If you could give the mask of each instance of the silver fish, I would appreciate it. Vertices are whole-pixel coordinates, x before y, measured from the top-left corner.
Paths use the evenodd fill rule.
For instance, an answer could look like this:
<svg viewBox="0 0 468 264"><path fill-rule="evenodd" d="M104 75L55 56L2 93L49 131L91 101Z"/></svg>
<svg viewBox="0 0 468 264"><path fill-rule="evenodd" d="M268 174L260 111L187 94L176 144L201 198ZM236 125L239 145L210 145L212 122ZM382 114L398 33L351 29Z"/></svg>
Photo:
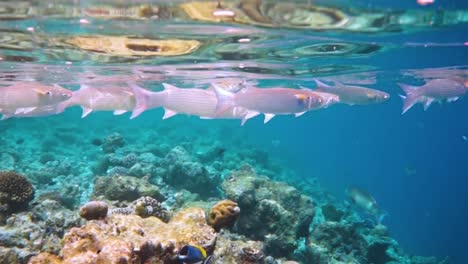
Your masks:
<svg viewBox="0 0 468 264"><path fill-rule="evenodd" d="M329 93L335 94L339 96L339 101L346 104L351 105L365 105L370 104L381 103L386 101L391 97L388 93L381 91L360 86L346 85L334 80L335 86L331 86L324 83L314 78L316 85L316 90Z"/></svg>
<svg viewBox="0 0 468 264"><path fill-rule="evenodd" d="M402 97L404 99L404 103L402 111L402 114L406 113L414 104L419 103L423 103L424 107L426 111L433 101L441 101L446 100L449 102L456 101L462 96L466 94L468 90L468 86L466 80L462 78L456 78L452 79L444 78L442 79L433 79L428 81L423 85L419 87L405 84L399 83L398 84L405 93Z"/></svg>
<svg viewBox="0 0 468 264"><path fill-rule="evenodd" d="M388 214L387 212L380 209L375 199L366 191L362 189L355 187L350 187L346 189L346 193L347 195L356 206L362 209L375 216L376 218L377 223L380 224L384 217Z"/></svg>

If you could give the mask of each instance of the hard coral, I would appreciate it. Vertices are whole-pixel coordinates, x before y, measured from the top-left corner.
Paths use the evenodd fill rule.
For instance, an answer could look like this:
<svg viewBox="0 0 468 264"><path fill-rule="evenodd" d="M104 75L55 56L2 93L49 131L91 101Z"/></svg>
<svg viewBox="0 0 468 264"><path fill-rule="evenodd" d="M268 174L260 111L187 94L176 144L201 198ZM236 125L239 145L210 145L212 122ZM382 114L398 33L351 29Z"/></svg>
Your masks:
<svg viewBox="0 0 468 264"><path fill-rule="evenodd" d="M166 257L171 257L178 249L187 244L199 245L212 252L216 238L216 232L206 223L204 211L200 208L188 208L176 214L168 224L154 217L142 218L135 215L111 215L104 221L91 221L81 228L73 228L64 236L61 254L64 263L141 263L145 260L163 261ZM35 257L30 263L47 263L45 262L35 262Z"/></svg>
<svg viewBox="0 0 468 264"><path fill-rule="evenodd" d="M17 211L25 208L28 204L34 197L34 189L32 185L26 177L18 173L11 171L0 171L0 195L1 201L0 199L0 204L7 204L9 211Z"/></svg>
<svg viewBox="0 0 468 264"><path fill-rule="evenodd" d="M232 226L234 224L240 213L240 209L236 203L230 200L222 200L214 205L211 209L209 214L208 221L211 226L218 232L221 228L228 227Z"/></svg>
<svg viewBox="0 0 468 264"><path fill-rule="evenodd" d="M133 202L130 206L126 207L115 208L111 209L109 214L122 214L127 215L134 214L139 216L143 218L151 216L155 216L165 222L167 222L170 217L170 213L164 208L160 202L155 199L148 196L143 196Z"/></svg>
<svg viewBox="0 0 468 264"><path fill-rule="evenodd" d="M296 189L283 183L275 182L266 177L257 175L253 169L247 166L238 171L232 172L230 176L226 178L222 186L227 198L232 200L239 204L243 211L238 220L236 225L238 233L243 234L252 239L264 240L265 244L265 252L274 256L287 256L291 255L297 245L297 240L308 236L309 232L308 228L314 216L314 204L311 198L304 196Z"/></svg>

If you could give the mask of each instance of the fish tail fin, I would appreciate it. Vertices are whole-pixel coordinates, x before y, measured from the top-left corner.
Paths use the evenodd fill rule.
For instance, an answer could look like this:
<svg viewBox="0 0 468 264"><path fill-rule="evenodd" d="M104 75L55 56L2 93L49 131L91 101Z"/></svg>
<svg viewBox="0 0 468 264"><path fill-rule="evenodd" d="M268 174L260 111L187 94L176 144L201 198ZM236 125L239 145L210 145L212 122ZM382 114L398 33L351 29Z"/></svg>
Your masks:
<svg viewBox="0 0 468 264"><path fill-rule="evenodd" d="M150 106L150 98L153 93L154 95L154 92L152 92L141 87L133 83L128 83L128 84L132 89L133 93L135 97L135 106L132 112L130 119L134 119L149 108L154 106Z"/></svg>
<svg viewBox="0 0 468 264"><path fill-rule="evenodd" d="M14 115L9 113L8 114L6 113L2 113L2 118L1 116L0 120L4 120L12 118Z"/></svg>
<svg viewBox="0 0 468 264"><path fill-rule="evenodd" d="M416 86L407 85L407 84L398 83L398 84L405 93L405 96L401 96L404 100L404 106L403 104L402 114L406 113L413 105L419 101L420 97L420 95Z"/></svg>
<svg viewBox="0 0 468 264"><path fill-rule="evenodd" d="M222 88L213 82L212 84L217 100L217 102L215 112L218 115L226 111L230 108L235 106L233 100L234 94Z"/></svg>
<svg viewBox="0 0 468 264"><path fill-rule="evenodd" d="M380 210L377 216L376 215L377 224L379 224L380 225L385 217L390 214L388 212L384 210Z"/></svg>

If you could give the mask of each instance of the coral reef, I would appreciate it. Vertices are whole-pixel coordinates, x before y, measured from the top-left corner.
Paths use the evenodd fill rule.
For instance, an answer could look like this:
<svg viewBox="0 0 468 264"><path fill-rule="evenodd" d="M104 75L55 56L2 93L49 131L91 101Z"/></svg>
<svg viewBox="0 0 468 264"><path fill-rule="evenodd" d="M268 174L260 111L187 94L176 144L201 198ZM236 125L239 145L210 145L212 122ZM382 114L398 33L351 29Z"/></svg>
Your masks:
<svg viewBox="0 0 468 264"><path fill-rule="evenodd" d="M108 210L108 204L102 201L90 201L84 205L80 208L79 213L81 217L87 220L94 220L106 218Z"/></svg>
<svg viewBox="0 0 468 264"><path fill-rule="evenodd" d="M182 147L178 146L169 151L169 152L161 162L161 165L167 168L167 172L164 175L164 180L169 184L177 188L183 188L200 195L204 197L211 195L216 194L218 186L221 180L218 173L211 171L200 163L193 160L189 153Z"/></svg>
<svg viewBox="0 0 468 264"><path fill-rule="evenodd" d="M24 263L32 256L38 254L38 252L43 251L58 253L61 247L61 238L66 230L75 226L80 226L81 222L77 214L65 208L56 201L50 200L45 200L40 203L34 205L29 212L22 212L15 214L8 218L5 225L0 227L0 244L5 252L5 257L18 260L14 262L0 262L1 263ZM8 251L6 248L10 248Z"/></svg>
<svg viewBox="0 0 468 264"><path fill-rule="evenodd" d="M93 196L96 197L102 196L110 200L121 200L132 201L142 196L149 196L154 198L158 200L164 200L165 198L160 192L158 187L149 183L147 178L138 178L130 176L120 176L106 176L96 177L94 187Z"/></svg>
<svg viewBox="0 0 468 264"><path fill-rule="evenodd" d="M262 250L263 248L263 243L259 241L249 241L242 237L237 236L227 233L218 236L216 243L216 247L213 256L213 264L235 263L242 264L246 264L263 263L265 256Z"/></svg>
<svg viewBox="0 0 468 264"><path fill-rule="evenodd" d="M183 246L187 244L200 245L209 251L213 250L216 239L216 232L206 223L204 210L197 208L190 208L181 211L174 216L168 224L155 217L142 218L136 215L123 215L115 214L108 217L106 221L94 220L79 228L73 228L64 236L61 254L64 263L142 263L141 260L150 258L154 261L168 259ZM40 255L32 259L31 263L40 263L38 259L44 259L48 256Z"/></svg>
<svg viewBox="0 0 468 264"><path fill-rule="evenodd" d="M226 178L222 185L228 199L235 201L243 212L240 216L236 225L236 229L239 233L256 240L261 240L265 239L265 245L266 253L276 256L287 256L291 255L297 245L297 240L302 237L307 237L309 232L309 226L312 221L314 214L314 204L311 198L304 196L295 188L282 183L273 182L266 177L256 175L252 168L248 166L244 166L241 170L232 172L230 176Z"/></svg>
<svg viewBox="0 0 468 264"><path fill-rule="evenodd" d="M240 213L240 209L236 203L230 200L222 200L214 205L211 209L208 216L208 221L211 226L218 232L221 228L230 227L234 224L238 217Z"/></svg>
<svg viewBox="0 0 468 264"><path fill-rule="evenodd" d="M144 196L134 201L130 206L124 207L112 208L108 214L122 214L126 215L133 214L137 215L143 218L153 216L158 218L165 222L169 220L170 216L170 212L163 207L162 204L155 199L148 196Z"/></svg>
<svg viewBox="0 0 468 264"><path fill-rule="evenodd" d="M106 153L112 153L114 152L125 145L125 141L121 134L117 133L113 133L111 134L105 138L102 144L102 150Z"/></svg>
<svg viewBox="0 0 468 264"><path fill-rule="evenodd" d="M0 207L4 205L3 211L8 211L13 212L26 209L28 204L34 197L34 188L26 177L18 173L11 171L0 171Z"/></svg>
<svg viewBox="0 0 468 264"><path fill-rule="evenodd" d="M104 125L92 132L78 125L65 125L58 118L51 128L38 119L31 119L26 123L17 122L18 128L27 133L19 133L17 128L5 129L0 136L0 166L27 176L35 188L36 199L31 202L28 211L18 211L5 220L5 225L0 226L0 263L61 263L101 261L105 263L157 263L168 262L178 249L187 243L202 244L213 257L213 263L253 263L266 264L299 263L306 264L329 263L402 263L435 264L437 259L405 255L396 241L391 238L385 226L373 226L348 206L327 192L315 178L301 178L288 168L277 163L269 153L246 143L243 135L225 139L230 127L217 130L198 128L192 132L203 135L196 140L174 130L174 124L157 122L122 128ZM107 216L103 210L93 214L85 204L91 200L104 201L108 206ZM78 216L78 205L85 205L86 212L81 212L89 221ZM2 193L0 200L5 201L8 195ZM44 131L36 131L37 126L44 127ZM0 207L6 217L6 206ZM227 198L233 202L220 201ZM107 116L104 112L99 118Z"/></svg>

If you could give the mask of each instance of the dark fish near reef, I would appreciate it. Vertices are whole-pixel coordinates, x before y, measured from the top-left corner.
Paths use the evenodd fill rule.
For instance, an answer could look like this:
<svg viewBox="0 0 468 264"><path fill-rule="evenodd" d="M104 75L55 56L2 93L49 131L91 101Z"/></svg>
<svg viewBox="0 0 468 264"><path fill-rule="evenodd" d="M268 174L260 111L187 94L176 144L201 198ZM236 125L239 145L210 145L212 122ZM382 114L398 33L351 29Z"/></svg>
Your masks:
<svg viewBox="0 0 468 264"><path fill-rule="evenodd" d="M376 217L376 220L378 224L380 224L384 217L388 214L387 212L380 209L376 201L367 191L354 187L350 187L346 189L346 193L347 195L355 205L364 210L370 213Z"/></svg>
<svg viewBox="0 0 468 264"><path fill-rule="evenodd" d="M457 79L443 79L436 79L430 80L420 87L399 83L398 84L405 93L405 96L401 96L404 100L404 106L403 104L402 114L408 111L414 104L419 103L423 103L424 107L426 111L433 101L441 101L446 100L450 102L458 100L459 98L467 93L468 89L468 83L465 79L461 78Z"/></svg>
<svg viewBox="0 0 468 264"><path fill-rule="evenodd" d="M178 253L176 257L177 263L184 264L210 264L212 259L212 256L207 256L206 252L202 247L198 246L187 245L183 247L182 247L180 251Z"/></svg>
<svg viewBox="0 0 468 264"><path fill-rule="evenodd" d="M339 96L339 101L346 104L351 105L363 105L381 103L386 101L391 97L388 93L381 91L364 87L358 86L346 85L334 80L335 86L331 86L324 83L314 78L316 85L316 90L318 91L335 94L335 95Z"/></svg>
<svg viewBox="0 0 468 264"><path fill-rule="evenodd" d="M66 100L72 96L72 92L57 85L44 85L34 82L21 82L10 86L0 87L0 113L3 114L2 119L5 119L16 115L27 114L41 107L54 105Z"/></svg>

